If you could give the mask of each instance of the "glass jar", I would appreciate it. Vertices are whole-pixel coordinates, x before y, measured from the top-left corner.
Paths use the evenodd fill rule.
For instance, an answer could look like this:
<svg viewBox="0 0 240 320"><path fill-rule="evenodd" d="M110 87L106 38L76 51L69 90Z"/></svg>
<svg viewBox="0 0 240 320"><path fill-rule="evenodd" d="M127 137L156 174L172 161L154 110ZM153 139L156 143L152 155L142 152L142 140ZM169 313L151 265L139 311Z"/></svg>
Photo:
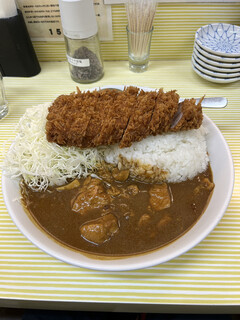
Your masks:
<svg viewBox="0 0 240 320"><path fill-rule="evenodd" d="M8 113L8 103L6 99L5 90L3 82L3 80L1 72L0 73L0 119L3 119Z"/></svg>
<svg viewBox="0 0 240 320"><path fill-rule="evenodd" d="M88 38L82 39L72 39L64 35L65 41L66 49L70 72L71 78L75 81L81 83L90 83L95 82L102 78L104 73L103 63L100 50L100 45L99 41L98 34L96 34Z"/></svg>

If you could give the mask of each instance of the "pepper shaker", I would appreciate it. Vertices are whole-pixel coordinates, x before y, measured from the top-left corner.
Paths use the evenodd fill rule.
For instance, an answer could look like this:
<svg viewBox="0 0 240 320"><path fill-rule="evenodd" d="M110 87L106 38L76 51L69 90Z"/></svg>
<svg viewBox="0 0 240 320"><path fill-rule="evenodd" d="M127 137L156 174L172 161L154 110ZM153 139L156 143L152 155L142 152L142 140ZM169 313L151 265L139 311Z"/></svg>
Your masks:
<svg viewBox="0 0 240 320"><path fill-rule="evenodd" d="M93 4L93 0L59 0L60 11L67 56L71 78L75 81L81 83L91 83L97 81L102 78L104 72L100 49L100 45L98 35L98 28Z"/></svg>

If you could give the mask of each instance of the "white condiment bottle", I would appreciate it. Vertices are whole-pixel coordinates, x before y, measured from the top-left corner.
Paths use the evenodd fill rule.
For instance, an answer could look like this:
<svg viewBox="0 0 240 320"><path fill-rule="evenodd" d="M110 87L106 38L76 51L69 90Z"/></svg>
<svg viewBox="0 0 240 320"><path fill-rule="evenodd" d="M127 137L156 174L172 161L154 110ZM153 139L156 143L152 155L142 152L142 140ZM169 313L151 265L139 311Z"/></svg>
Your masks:
<svg viewBox="0 0 240 320"><path fill-rule="evenodd" d="M3 18L8 18L18 15L17 8L15 0L0 0L0 19Z"/></svg>
<svg viewBox="0 0 240 320"><path fill-rule="evenodd" d="M101 56L99 39L98 36L98 28L93 4L93 0L59 0L59 4L62 24L66 48L67 58L69 65L70 73L73 80L80 83L89 83L97 81L103 76L103 64Z"/></svg>

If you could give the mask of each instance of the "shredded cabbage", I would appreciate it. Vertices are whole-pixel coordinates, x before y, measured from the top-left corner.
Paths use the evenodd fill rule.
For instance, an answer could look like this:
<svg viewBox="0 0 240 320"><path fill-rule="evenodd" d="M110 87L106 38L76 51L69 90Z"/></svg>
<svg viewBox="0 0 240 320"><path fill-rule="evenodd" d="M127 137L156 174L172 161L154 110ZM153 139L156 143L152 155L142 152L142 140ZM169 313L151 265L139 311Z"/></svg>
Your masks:
<svg viewBox="0 0 240 320"><path fill-rule="evenodd" d="M102 155L100 150L95 148L87 149L82 150L76 147L64 147L47 141L45 132L46 118L50 104L46 103L38 106L27 109L25 113L20 120L18 125L16 137L5 156L2 167L6 175L12 178L22 177L27 185L37 191L44 190L49 186L65 184L69 178L79 178L82 176L86 176L102 162Z"/></svg>

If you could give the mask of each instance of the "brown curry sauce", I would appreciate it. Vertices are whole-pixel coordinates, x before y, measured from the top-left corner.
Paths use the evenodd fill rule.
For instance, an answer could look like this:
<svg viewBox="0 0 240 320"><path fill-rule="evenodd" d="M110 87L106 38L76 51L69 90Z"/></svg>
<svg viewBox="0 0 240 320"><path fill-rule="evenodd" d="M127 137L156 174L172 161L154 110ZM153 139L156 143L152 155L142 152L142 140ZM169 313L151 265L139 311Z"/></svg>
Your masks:
<svg viewBox="0 0 240 320"><path fill-rule="evenodd" d="M207 205L214 187L210 165L206 171L198 175L193 179L179 183L153 184L136 181L129 177L127 172L111 173L107 171L98 172L91 178L76 180L64 187L49 188L45 191L37 192L32 190L23 183L21 187L24 206L40 227L57 240L64 244L77 250L100 255L132 255L152 250L165 245L179 237L194 225L204 211Z"/></svg>

